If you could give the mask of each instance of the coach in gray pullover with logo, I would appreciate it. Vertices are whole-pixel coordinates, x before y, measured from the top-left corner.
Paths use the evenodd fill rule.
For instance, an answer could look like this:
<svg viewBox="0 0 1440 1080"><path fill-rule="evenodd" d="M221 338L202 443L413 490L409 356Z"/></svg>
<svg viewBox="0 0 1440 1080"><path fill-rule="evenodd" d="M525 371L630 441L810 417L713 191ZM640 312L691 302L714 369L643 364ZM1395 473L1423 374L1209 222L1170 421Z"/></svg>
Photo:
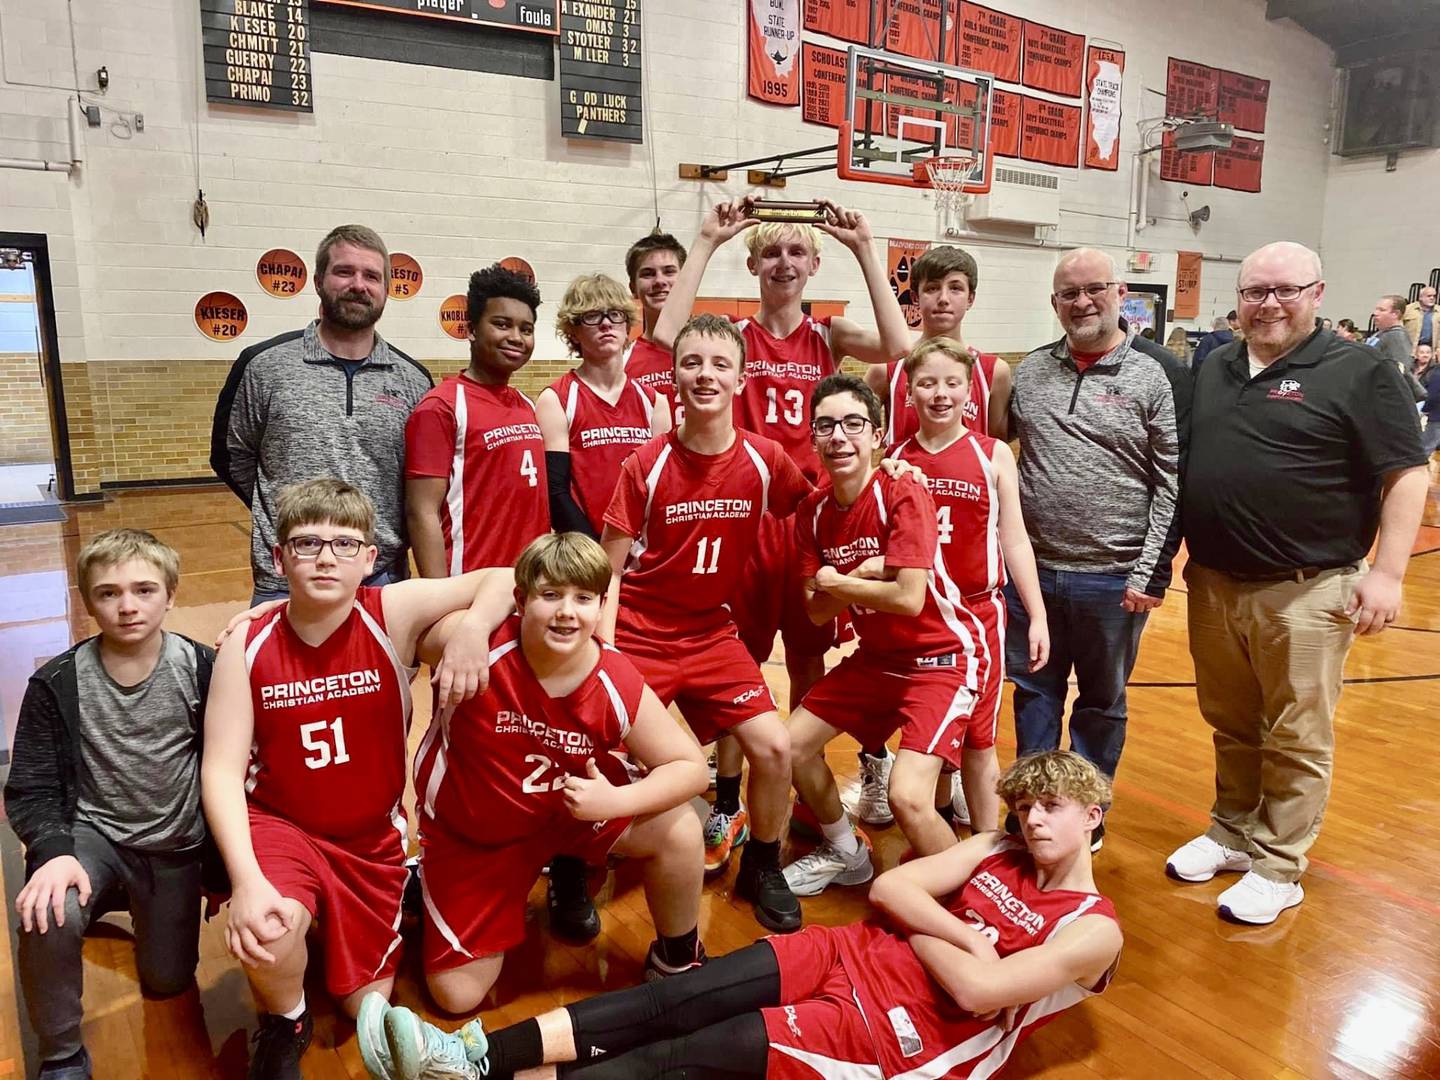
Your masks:
<svg viewBox="0 0 1440 1080"><path fill-rule="evenodd" d="M1037 672L1028 671L1027 619L1017 597L1008 596L1007 673L1014 679L1018 753L1057 748L1069 675L1073 669L1079 692L1070 720L1071 747L1113 777L1123 746L1126 718L1125 685L1133 667L1147 612L1162 603L1179 541L1179 476L1190 406L1190 374L1173 354L1134 334L1118 315L1125 288L1109 255L1083 248L1066 254L1057 265L1051 301L1067 337L1029 353L1015 371L1011 404L1011 430L1020 440L1019 484L1022 508L1038 565L1052 644L1049 663Z"/></svg>
<svg viewBox="0 0 1440 1080"><path fill-rule="evenodd" d="M276 541L275 500L285 485L321 477L339 478L362 490L375 504L377 557L370 585L408 577L403 487L406 420L433 383L427 371L407 355L386 343L374 329L388 294L389 257L381 238L367 227L351 225L336 228L322 242L316 256L315 285L321 301L321 317L302 330L280 335L243 351L234 364L217 403L212 433L211 468L252 510L253 602L285 595L287 582L275 572L272 551Z"/></svg>

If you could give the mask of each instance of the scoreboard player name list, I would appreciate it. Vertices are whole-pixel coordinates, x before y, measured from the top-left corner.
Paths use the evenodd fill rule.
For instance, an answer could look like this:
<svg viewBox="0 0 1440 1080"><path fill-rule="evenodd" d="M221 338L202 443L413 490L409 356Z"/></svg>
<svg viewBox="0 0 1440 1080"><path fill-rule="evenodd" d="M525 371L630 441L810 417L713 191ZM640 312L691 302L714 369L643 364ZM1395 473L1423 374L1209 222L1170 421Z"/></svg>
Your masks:
<svg viewBox="0 0 1440 1080"><path fill-rule="evenodd" d="M207 87L208 100L305 110L311 109L310 63L307 0L202 0Z"/></svg>

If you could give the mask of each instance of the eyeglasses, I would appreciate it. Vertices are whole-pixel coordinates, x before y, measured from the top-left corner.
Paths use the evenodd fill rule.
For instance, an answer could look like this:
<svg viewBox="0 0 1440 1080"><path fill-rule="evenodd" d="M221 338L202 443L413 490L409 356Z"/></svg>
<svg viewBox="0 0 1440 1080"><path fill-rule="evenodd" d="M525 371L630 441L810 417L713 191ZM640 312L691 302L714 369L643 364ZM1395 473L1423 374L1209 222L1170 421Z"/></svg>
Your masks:
<svg viewBox="0 0 1440 1080"><path fill-rule="evenodd" d="M1054 293L1055 298L1059 301L1066 304L1073 303L1083 294L1093 300L1104 295L1118 283L1113 282L1099 282L1088 284L1082 287L1072 287Z"/></svg>
<svg viewBox="0 0 1440 1080"><path fill-rule="evenodd" d="M586 326L595 327L607 322L616 325L628 322L628 315L625 311L614 309L610 309L603 311L591 311L578 316L577 322Z"/></svg>
<svg viewBox="0 0 1440 1080"><path fill-rule="evenodd" d="M324 547L329 546L332 555L338 559L348 559L355 558L366 544L362 539L344 536L327 539L311 535L290 537L285 543L295 558L303 560L317 559Z"/></svg>
<svg viewBox="0 0 1440 1080"><path fill-rule="evenodd" d="M1303 285L1284 285L1268 287L1258 286L1245 287L1237 289L1238 296L1247 303L1258 304L1264 303L1268 296L1273 293L1277 301L1283 303L1292 302L1299 298L1304 291L1319 283L1319 279Z"/></svg>
<svg viewBox="0 0 1440 1080"><path fill-rule="evenodd" d="M838 425L845 435L858 435L864 432L867 425L873 425L872 421L867 417L856 414L850 414L842 418L821 417L812 420L810 427L813 435L820 438L827 438L831 436Z"/></svg>

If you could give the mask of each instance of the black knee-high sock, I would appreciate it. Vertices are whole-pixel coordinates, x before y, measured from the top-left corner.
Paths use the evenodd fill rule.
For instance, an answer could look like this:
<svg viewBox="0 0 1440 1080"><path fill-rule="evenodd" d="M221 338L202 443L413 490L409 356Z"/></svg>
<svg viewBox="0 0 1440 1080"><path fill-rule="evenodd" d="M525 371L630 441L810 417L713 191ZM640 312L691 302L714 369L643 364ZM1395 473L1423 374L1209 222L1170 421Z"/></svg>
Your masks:
<svg viewBox="0 0 1440 1080"><path fill-rule="evenodd" d="M490 1067L487 1079L507 1078L515 1072L543 1064L543 1048L541 1032L537 1021L532 1018L514 1024L487 1035L489 1042L486 1059Z"/></svg>
<svg viewBox="0 0 1440 1080"><path fill-rule="evenodd" d="M763 1018L756 1010L707 1026L693 1033L649 1043L612 1057L581 1060L557 1067L558 1076L567 1080L741 1080L759 1080L767 1075L768 1039Z"/></svg>

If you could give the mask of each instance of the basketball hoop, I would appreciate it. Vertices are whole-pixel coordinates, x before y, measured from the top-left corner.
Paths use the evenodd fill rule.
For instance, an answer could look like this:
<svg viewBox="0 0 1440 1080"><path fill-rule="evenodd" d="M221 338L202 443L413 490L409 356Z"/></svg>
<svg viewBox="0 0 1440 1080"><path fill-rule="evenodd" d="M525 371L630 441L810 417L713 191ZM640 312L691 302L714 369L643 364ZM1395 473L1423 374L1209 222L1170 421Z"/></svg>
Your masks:
<svg viewBox="0 0 1440 1080"><path fill-rule="evenodd" d="M948 223L958 218L972 196L964 189L971 180L976 160L976 154L963 152L936 156L923 159L915 165L916 179L927 183L935 191L937 229L943 231Z"/></svg>

